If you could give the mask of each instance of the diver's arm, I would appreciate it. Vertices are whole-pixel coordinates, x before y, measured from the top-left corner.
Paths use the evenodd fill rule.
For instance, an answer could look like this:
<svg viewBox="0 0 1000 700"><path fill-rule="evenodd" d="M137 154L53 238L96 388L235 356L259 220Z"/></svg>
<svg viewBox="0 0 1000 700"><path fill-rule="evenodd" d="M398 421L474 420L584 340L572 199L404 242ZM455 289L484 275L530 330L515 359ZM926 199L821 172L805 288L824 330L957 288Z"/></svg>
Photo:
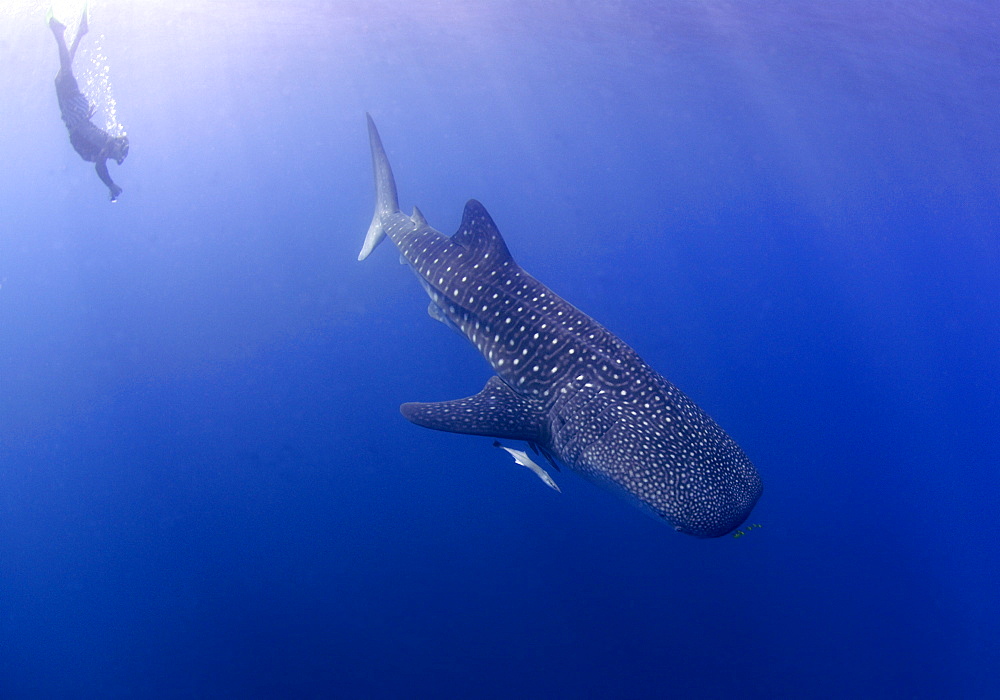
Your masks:
<svg viewBox="0 0 1000 700"><path fill-rule="evenodd" d="M114 183L109 173L106 162L106 158L101 157L97 160L95 168L99 177L109 189L110 193L110 198L112 202L116 201L123 190Z"/></svg>

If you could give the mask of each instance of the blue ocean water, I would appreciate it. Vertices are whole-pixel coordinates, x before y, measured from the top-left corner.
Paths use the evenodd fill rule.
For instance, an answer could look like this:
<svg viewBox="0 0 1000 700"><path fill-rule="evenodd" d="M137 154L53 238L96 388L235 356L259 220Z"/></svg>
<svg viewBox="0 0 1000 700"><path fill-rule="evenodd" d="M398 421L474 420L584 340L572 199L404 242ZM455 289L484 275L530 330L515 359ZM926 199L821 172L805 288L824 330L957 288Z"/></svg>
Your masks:
<svg viewBox="0 0 1000 700"><path fill-rule="evenodd" d="M0 696L7 698L220 697L690 698L991 697L1000 694L997 515L1000 316L1000 9L988 2L519 2L94 2L78 59L80 79L129 132L131 155L110 173L125 190L117 204L68 143L51 81L59 64L42 3L22 2L1 10L0 327ZM484 439L426 431L399 416L402 401L452 399L477 392L491 373L472 347L426 316L426 296L387 243L361 264L356 262L374 202L364 112L378 121L406 210L415 203L438 230L453 232L468 197L486 204L520 265L615 332L712 415L738 441L760 470L766 487L744 537L700 540L677 534L564 469L558 495ZM73 28L80 5L57 2L56 13Z"/></svg>

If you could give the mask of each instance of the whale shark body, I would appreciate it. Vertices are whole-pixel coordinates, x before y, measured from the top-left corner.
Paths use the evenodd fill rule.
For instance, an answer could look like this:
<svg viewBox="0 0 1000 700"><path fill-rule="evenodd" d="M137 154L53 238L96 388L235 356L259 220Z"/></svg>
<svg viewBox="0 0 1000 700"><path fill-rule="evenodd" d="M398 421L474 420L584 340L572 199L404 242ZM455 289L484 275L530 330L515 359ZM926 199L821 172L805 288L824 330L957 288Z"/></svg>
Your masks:
<svg viewBox="0 0 1000 700"><path fill-rule="evenodd" d="M476 200L467 201L459 231L449 237L429 226L417 208L410 217L400 211L394 178L374 122L367 117L376 185L376 209L358 260L363 260L388 235L430 296L429 314L469 339L496 372L475 396L443 402L402 404L401 413L413 423L438 430L528 442L552 461L562 463L585 477L616 492L680 532L700 537L720 537L742 525L762 493L762 480L744 452L703 410L642 360L636 352L606 328L558 296L518 266L486 209Z"/></svg>

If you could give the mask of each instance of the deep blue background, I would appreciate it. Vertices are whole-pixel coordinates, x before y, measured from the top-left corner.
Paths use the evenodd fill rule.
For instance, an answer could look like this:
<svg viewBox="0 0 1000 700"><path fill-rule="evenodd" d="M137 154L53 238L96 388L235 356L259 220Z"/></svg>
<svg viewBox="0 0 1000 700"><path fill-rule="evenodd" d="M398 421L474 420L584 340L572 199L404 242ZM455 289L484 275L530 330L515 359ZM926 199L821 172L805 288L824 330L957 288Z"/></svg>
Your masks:
<svg viewBox="0 0 1000 700"><path fill-rule="evenodd" d="M997 494L1000 397L1000 11L990 2L669 2L374 2L91 2L91 29L78 58L80 77L105 64L133 152L113 175L125 191L117 205L67 143L51 82L58 63L41 4L2 10L0 221L0 694L4 697L986 697L999 694ZM375 116L396 172L403 208L418 204L437 229L454 231L466 198L484 201L522 266L620 335L718 420L755 461L766 483L749 535L704 542L678 535L568 472L553 474L564 492L555 494L483 439L420 430L398 415L401 401L450 399L477 392L490 373L471 347L425 316L426 297L387 244L360 264L355 261L374 205L363 112ZM71 26L77 5L55 6Z"/></svg>

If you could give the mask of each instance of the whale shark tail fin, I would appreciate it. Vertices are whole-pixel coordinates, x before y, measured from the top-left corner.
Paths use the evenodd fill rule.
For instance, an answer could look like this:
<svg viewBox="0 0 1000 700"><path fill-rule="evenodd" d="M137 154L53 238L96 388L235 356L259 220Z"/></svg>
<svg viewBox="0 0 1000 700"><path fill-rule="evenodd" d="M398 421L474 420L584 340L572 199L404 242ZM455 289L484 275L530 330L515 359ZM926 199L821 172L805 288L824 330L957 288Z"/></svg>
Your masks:
<svg viewBox="0 0 1000 700"><path fill-rule="evenodd" d="M376 204L374 214L358 259L363 261L385 237L385 232L382 220L384 216L399 212L398 198L393 174L379 136L378 132L370 114L366 114L370 139L373 166L376 190Z"/></svg>

